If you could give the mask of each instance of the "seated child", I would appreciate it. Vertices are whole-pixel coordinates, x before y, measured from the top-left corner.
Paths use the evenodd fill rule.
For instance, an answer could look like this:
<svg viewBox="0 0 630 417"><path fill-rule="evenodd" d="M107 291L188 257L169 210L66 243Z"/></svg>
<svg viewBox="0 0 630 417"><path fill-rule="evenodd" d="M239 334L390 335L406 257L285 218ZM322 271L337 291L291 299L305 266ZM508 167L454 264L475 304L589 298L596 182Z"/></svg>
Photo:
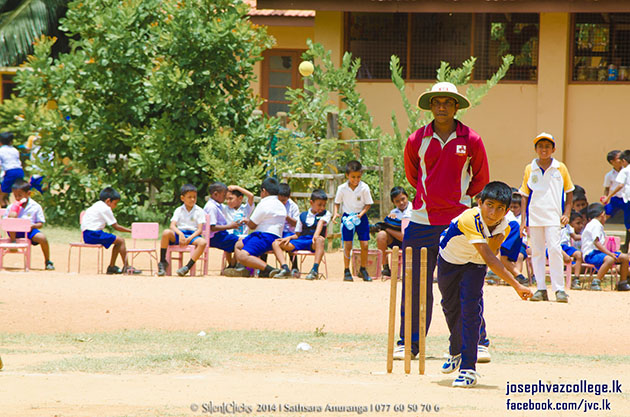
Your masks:
<svg viewBox="0 0 630 417"><path fill-rule="evenodd" d="M12 188L14 197L16 201L9 209L7 217L28 218L32 224L32 228L26 237L30 240L33 245L40 245L44 256L46 270L55 270L54 264L50 261L50 253L49 244L45 235L39 230L45 222L45 218L43 210L40 204L31 199L31 188L30 184L22 179L18 179L13 182ZM13 238L24 238L24 232L10 233Z"/></svg>
<svg viewBox="0 0 630 417"><path fill-rule="evenodd" d="M228 223L235 222L240 224L239 228L228 230L228 233L234 234L239 237L243 237L247 235L248 230L245 224L242 220L248 219L254 207L254 194L242 187L234 185L227 186L228 191L226 195L225 202L222 207L224 215ZM247 196L247 201L243 203L244 196Z"/></svg>
<svg viewBox="0 0 630 417"><path fill-rule="evenodd" d="M107 248L114 244L112 252L110 263L106 271L107 274L119 274L123 273L134 274L139 274L142 272L136 269L132 266L128 265L125 239L121 237L103 231L106 226L110 226L118 231L130 233L131 229L122 226L118 224L113 214L113 209L115 209L121 199L121 195L111 187L106 187L99 194L99 201L95 203L85 211L81 223L81 229L84 242L88 244L100 244ZM122 270L115 265L116 258L119 253L123 263L123 268Z"/></svg>
<svg viewBox="0 0 630 417"><path fill-rule="evenodd" d="M512 269L508 270L495 255L504 240L510 233L510 227L504 216L508 209L512 193L509 186L501 182L492 182L485 186L479 196L480 205L465 211L451 222L448 228L441 235L437 265L438 269L438 286L442 296L441 304L450 333L449 357L440 369L442 373L450 373L459 370L459 375L452 384L455 387L471 387L476 385L479 375L476 371L476 366L482 319L482 301L484 280L486 273L486 267L490 267L498 276L510 284L522 299L526 300L532 296L531 291L512 278L520 273Z"/></svg>
<svg viewBox="0 0 630 417"><path fill-rule="evenodd" d="M583 259L581 251L571 245L572 241L572 234L575 234L575 230L581 231L583 227L582 216L577 211L573 210L570 216L570 222L561 229L561 237L560 241L563 254L563 263L575 262L574 269L574 274L571 285L571 289L580 289L580 283L579 279L581 272Z"/></svg>
<svg viewBox="0 0 630 417"><path fill-rule="evenodd" d="M286 264L282 265L282 270L273 268L259 257L272 249L272 243L277 239L281 238L283 229L287 215L286 208L278 199L279 185L276 179L269 177L264 180L261 186L261 199L248 221L247 225L253 232L238 241L235 247L235 255L238 262L246 267L259 270L259 277L271 277L284 278L290 276L291 272Z"/></svg>
<svg viewBox="0 0 630 417"><path fill-rule="evenodd" d="M576 191L574 191L573 200L573 204L572 209L578 211L578 212L588 206L588 203L585 192L579 192L577 187L583 188L579 186L576 186Z"/></svg>
<svg viewBox="0 0 630 417"><path fill-rule="evenodd" d="M383 221L376 224L374 228L379 230L376 236L377 247L383 254L383 264L382 273L383 279L391 277L391 271L389 265L388 256L386 252L388 247L391 248L397 246L402 249L403 233L401 227L403 218L411 218L412 206L409 202L407 194L403 187L397 186L390 190L390 200L394 203L395 207Z"/></svg>
<svg viewBox="0 0 630 417"><path fill-rule="evenodd" d="M305 279L308 280L315 280L318 276L318 268L324 254L326 227L331 219L331 214L326 209L326 203L328 198L325 192L321 189L317 189L312 192L310 199L310 210L301 213L298 218L294 234L275 241L273 244L274 252L280 256L279 261L283 264L285 263L283 251L292 252L296 250L307 250L315 253L315 257L313 267Z"/></svg>
<svg viewBox="0 0 630 417"><path fill-rule="evenodd" d="M10 132L2 132L0 135L0 165L4 171L4 176L0 188L0 206L6 207L9 201L8 199L8 195L12 190L12 185L15 180L24 178L24 173L19 152L13 145L14 135Z"/></svg>
<svg viewBox="0 0 630 417"><path fill-rule="evenodd" d="M282 235L283 238L294 235L298 217L300 214L300 210L297 204L290 198L291 192L290 186L286 183L279 183L279 190L278 199L285 205L287 212L287 216ZM297 264L297 257L292 255L292 274L299 278L299 270Z"/></svg>
<svg viewBox="0 0 630 417"><path fill-rule="evenodd" d="M585 262L595 265L598 271L596 278L591 282L591 289L597 291L601 290L601 280L614 264L620 264L620 280L617 285L617 291L630 291L630 286L627 281L628 269L628 255L617 252L613 253L605 247L606 236L604 230L604 225L606 221L605 207L599 203L593 203L588 206L588 216L590 220L582 232L582 250Z"/></svg>
<svg viewBox="0 0 630 417"><path fill-rule="evenodd" d="M228 265L224 271L224 275L229 276L249 276L249 272L244 268L236 268L236 262L232 255L234 251L234 245L239 241L239 236L228 232L230 230L234 230L240 227L244 220L243 218L238 222L228 222L223 213L222 204L225 200L228 189L226 185L220 182L215 182L209 186L209 191L210 197L203 210L209 215L210 221L210 247L221 249L225 252Z"/></svg>
<svg viewBox="0 0 630 417"><path fill-rule="evenodd" d="M203 227L206 221L205 213L202 208L196 205L197 197L197 188L191 184L184 184L180 190L180 200L184 203L176 209L171 219L170 228L163 231L161 242L160 261L158 264L158 276L165 276L168 265L166 258L167 249L169 245L179 245L184 247L190 245L196 246L188 263L176 271L179 276L185 276L203 253L207 244L206 240L202 237Z"/></svg>

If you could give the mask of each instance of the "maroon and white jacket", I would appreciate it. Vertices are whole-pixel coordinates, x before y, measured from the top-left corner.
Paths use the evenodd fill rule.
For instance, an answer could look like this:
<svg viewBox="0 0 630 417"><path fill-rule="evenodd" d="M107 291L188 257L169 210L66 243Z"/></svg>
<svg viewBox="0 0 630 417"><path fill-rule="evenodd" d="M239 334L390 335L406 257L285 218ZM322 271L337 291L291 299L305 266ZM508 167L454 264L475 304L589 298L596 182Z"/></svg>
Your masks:
<svg viewBox="0 0 630 417"><path fill-rule="evenodd" d="M413 202L413 210L410 221L415 223L427 225L448 225L452 219L456 217L471 206L472 197L478 194L489 181L489 169L485 149L480 136L475 131L456 120L456 129L444 144L433 131L433 122L419 129L408 138L404 153L405 170L408 181L417 191Z"/></svg>

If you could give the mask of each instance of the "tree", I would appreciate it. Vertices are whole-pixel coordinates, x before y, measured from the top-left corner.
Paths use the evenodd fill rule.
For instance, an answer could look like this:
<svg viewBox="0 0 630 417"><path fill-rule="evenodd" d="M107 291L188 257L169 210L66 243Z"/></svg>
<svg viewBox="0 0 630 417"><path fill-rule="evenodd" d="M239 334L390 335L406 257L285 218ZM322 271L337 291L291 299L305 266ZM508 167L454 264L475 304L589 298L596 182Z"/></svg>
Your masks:
<svg viewBox="0 0 630 417"><path fill-rule="evenodd" d="M265 168L263 164L271 124L251 114L261 101L251 93L254 64L273 42L264 29L251 24L245 17L249 7L238 0L198 0L176 1L154 0L84 0L71 2L65 19L61 20L61 28L71 39L71 51L53 59L50 55L54 39L40 38L35 45L35 52L28 60L29 71L19 71L16 77L17 87L26 104L23 123L32 131L40 130L43 160L36 160L50 183L52 194L44 194L47 215L53 220L74 219L82 208L94 201L102 187L109 185L120 190L124 197L119 212L123 221L145 212L169 213L172 204L178 204L178 189L182 184L190 182L200 187L235 172L261 176ZM241 153L236 159L222 161L214 156L230 154L230 137L238 145ZM205 188L200 188L200 197L205 196ZM241 145L247 137L247 146Z"/></svg>

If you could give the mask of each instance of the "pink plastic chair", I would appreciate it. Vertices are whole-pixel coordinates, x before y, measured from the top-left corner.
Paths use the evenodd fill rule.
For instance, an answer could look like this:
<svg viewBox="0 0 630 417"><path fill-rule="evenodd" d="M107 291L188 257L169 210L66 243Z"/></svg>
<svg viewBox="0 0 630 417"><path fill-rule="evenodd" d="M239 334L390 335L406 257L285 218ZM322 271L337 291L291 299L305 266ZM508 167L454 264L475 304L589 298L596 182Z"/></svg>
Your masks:
<svg viewBox="0 0 630 417"><path fill-rule="evenodd" d="M130 255L129 260L130 265L133 265L133 260L141 253L145 253L149 254L150 260L150 273L152 276L152 260L155 260L156 266L158 262L156 242L159 237L159 223L135 222L131 226L131 237L133 241L133 247L127 249L127 253ZM136 240L153 240L153 248L136 248Z"/></svg>
<svg viewBox="0 0 630 417"><path fill-rule="evenodd" d="M179 264L179 268L183 267L184 253L192 254L195 248L194 244L184 247L177 245L169 245L167 249L166 258L168 265L166 269L166 274L171 275L172 260L177 260ZM205 249L198 261L203 261L203 267L202 274L207 276L208 272L209 254L210 216L206 214L206 221L203 227L202 237L206 240L207 244ZM196 273L196 267L197 263L195 263L191 269L190 274L193 277ZM174 257L173 254L179 254Z"/></svg>
<svg viewBox="0 0 630 417"><path fill-rule="evenodd" d="M24 268L26 272L30 269L31 257L31 241L25 237L23 238L18 238L13 242L8 238L0 239L0 270L3 266L3 259L7 251L17 251L23 254L24 258ZM31 231L31 223L30 219L10 218L4 218L0 220L0 227L6 232L21 232L26 234Z"/></svg>
<svg viewBox="0 0 630 417"><path fill-rule="evenodd" d="M103 271L103 266L102 266L104 255L104 249L103 245L99 244L89 244L82 242L73 242L69 243L68 260L67 272L70 273L70 264L72 249L77 247L79 251L78 264L78 273L80 273L81 259L81 250L84 248L88 248L97 249L97 273L102 275ZM83 210L80 214L80 224L85 213Z"/></svg>

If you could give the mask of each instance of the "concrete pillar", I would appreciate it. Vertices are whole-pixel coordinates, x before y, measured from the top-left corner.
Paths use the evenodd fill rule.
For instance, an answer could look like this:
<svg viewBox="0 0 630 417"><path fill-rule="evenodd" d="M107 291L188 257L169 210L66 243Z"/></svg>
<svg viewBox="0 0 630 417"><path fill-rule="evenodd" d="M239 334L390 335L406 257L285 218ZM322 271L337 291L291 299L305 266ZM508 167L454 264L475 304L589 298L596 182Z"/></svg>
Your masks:
<svg viewBox="0 0 630 417"><path fill-rule="evenodd" d="M331 57L334 65L337 67L340 65L343 54L343 35L344 31L343 22L343 12L317 11L315 16L314 35L313 41L316 43L321 43L325 49L332 51Z"/></svg>

